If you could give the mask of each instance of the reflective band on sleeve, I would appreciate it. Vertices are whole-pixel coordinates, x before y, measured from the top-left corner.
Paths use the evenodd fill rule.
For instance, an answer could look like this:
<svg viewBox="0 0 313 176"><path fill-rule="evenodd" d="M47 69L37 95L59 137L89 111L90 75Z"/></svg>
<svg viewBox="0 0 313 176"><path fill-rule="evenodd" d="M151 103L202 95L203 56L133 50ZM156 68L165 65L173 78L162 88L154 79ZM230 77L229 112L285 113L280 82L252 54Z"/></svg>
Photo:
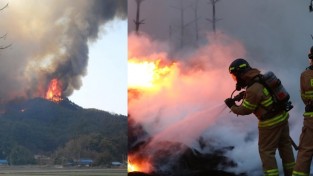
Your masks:
<svg viewBox="0 0 313 176"><path fill-rule="evenodd" d="M254 109L258 106L250 103L246 100L243 101L243 106L248 109L252 110L256 110Z"/></svg>
<svg viewBox="0 0 313 176"><path fill-rule="evenodd" d="M273 100L272 97L269 97L269 98L261 102L261 106L262 105L265 107L267 107L273 104Z"/></svg>
<svg viewBox="0 0 313 176"><path fill-rule="evenodd" d="M279 176L279 172L278 169L272 169L270 170L264 170L264 175L267 176Z"/></svg>
<svg viewBox="0 0 313 176"><path fill-rule="evenodd" d="M288 115L288 113L284 111L283 113L268 120L263 121L259 121L258 126L261 127L267 127L272 126L281 122L287 119Z"/></svg>
<svg viewBox="0 0 313 176"><path fill-rule="evenodd" d="M303 115L307 117L313 117L313 112L305 112Z"/></svg>
<svg viewBox="0 0 313 176"><path fill-rule="evenodd" d="M263 88L263 92L267 97L269 95L269 91L265 88Z"/></svg>
<svg viewBox="0 0 313 176"><path fill-rule="evenodd" d="M301 94L301 96L307 99L313 99L313 91L305 91L305 92Z"/></svg>
<svg viewBox="0 0 313 176"><path fill-rule="evenodd" d="M294 171L293 170L292 176L309 176L309 173L300 172Z"/></svg>

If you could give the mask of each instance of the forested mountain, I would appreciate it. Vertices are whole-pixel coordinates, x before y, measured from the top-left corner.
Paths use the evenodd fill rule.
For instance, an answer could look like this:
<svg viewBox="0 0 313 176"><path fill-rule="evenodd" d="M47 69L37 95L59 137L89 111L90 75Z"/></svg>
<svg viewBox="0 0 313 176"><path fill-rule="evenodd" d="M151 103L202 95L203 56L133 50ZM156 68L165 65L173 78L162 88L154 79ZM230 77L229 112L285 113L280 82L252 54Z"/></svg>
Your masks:
<svg viewBox="0 0 313 176"><path fill-rule="evenodd" d="M125 157L127 153L127 117L95 109L86 109L82 108L65 98L61 102L57 103L40 98L36 98L25 101L16 101L1 106L0 125L0 159L7 159L10 164L27 164L36 163L34 156L39 155L48 157L51 164L62 164L85 158L89 158L93 160L95 165L102 165L110 163L112 161L122 161L122 157Z"/></svg>

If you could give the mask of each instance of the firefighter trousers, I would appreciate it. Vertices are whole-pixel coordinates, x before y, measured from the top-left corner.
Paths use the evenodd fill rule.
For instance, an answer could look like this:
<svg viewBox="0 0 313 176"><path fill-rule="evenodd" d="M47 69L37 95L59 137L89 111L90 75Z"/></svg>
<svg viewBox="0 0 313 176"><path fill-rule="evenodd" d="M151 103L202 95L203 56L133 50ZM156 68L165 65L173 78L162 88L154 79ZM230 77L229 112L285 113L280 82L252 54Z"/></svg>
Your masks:
<svg viewBox="0 0 313 176"><path fill-rule="evenodd" d="M297 157L296 163L293 174L295 176L309 176L310 172L310 167L312 159L313 153L313 138L312 140L313 132L313 118L311 117L305 117L304 120L303 124L302 132L300 136L299 145L299 149Z"/></svg>
<svg viewBox="0 0 313 176"><path fill-rule="evenodd" d="M282 160L284 171L284 176L291 176L295 162L289 134L289 127L287 119L286 121L280 123L272 126L266 127L259 127L259 152L263 167L264 175L267 176L278 176L279 174L278 168L276 160L275 155L277 149Z"/></svg>

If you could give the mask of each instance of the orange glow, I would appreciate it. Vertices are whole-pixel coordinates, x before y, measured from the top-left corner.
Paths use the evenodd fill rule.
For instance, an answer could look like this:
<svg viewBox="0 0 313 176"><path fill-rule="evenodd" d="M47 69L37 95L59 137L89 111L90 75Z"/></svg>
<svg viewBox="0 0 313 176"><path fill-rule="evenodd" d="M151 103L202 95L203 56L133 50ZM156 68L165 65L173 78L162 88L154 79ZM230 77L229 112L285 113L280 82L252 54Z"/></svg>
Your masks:
<svg viewBox="0 0 313 176"><path fill-rule="evenodd" d="M139 61L134 59L130 59L128 62L128 88L156 90L163 86L168 86L171 82L170 80L175 72L176 64L174 63L167 65L161 65L160 60L150 61Z"/></svg>
<svg viewBox="0 0 313 176"><path fill-rule="evenodd" d="M148 161L141 159L137 159L136 161L134 157L130 156L128 156L129 160L128 158L128 172L134 172L138 171L147 173L151 172L152 167L151 165Z"/></svg>
<svg viewBox="0 0 313 176"><path fill-rule="evenodd" d="M129 162L128 163L128 172L133 172L141 170L135 165Z"/></svg>
<svg viewBox="0 0 313 176"><path fill-rule="evenodd" d="M60 82L56 79L52 79L49 84L48 90L47 90L45 98L51 101L56 102L60 102L62 99L62 86Z"/></svg>

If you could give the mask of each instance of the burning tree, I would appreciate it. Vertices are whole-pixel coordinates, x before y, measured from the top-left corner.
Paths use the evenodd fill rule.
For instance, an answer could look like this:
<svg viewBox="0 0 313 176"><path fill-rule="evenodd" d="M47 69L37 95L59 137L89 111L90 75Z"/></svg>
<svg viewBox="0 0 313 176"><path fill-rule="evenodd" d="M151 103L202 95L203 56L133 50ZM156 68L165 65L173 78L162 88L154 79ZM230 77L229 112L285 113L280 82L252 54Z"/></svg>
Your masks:
<svg viewBox="0 0 313 176"><path fill-rule="evenodd" d="M63 100L62 95L62 83L57 79L55 78L51 80L48 86L48 88L46 92L45 98L52 101L57 103Z"/></svg>

